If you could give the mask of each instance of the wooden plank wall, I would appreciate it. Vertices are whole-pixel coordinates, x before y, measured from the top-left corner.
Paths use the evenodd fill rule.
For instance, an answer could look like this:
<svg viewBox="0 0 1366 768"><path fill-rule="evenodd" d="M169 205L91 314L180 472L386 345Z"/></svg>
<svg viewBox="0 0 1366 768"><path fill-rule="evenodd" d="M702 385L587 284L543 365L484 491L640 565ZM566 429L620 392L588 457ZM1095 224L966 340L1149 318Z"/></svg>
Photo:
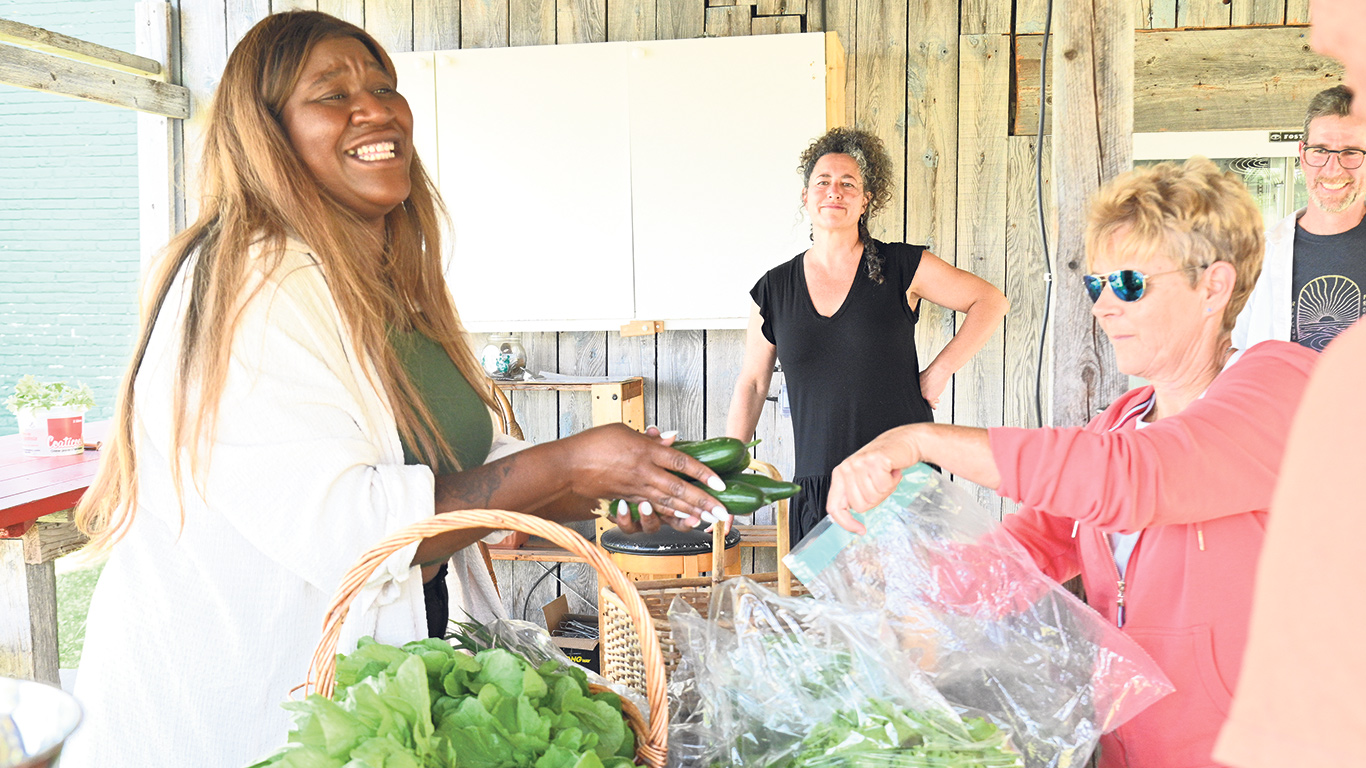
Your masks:
<svg viewBox="0 0 1366 768"><path fill-rule="evenodd" d="M1039 325L1043 314L1043 259L1036 215L1033 119L1019 120L1020 100L1037 100L1037 38L1044 28L1047 0L177 0L179 80L193 90L194 117L182 127L185 162L179 188L196 190L194 167L203 113L231 46L263 15L289 8L318 8L362 25L393 50L431 50L834 30L847 52L845 111L854 125L879 134L895 158L901 194L872 224L876 236L926 244L942 258L985 277L1006 291L1013 304L1004 328L956 379L935 417L973 425L1033 425ZM616 332L548 332L521 335L534 370L589 375L644 375L646 420L691 437L720 435L743 351L743 331L666 331L656 336L624 338ZM1308 0L1132 0L1136 27L1147 29L1305 24ZM527 438L542 442L575 433L590 424L589 398L578 393L518 392L512 401ZM536 564L498 565L506 607L517 616L528 603L534 610L562 590L549 579L530 590L542 573ZM791 421L780 414L775 397L760 417L757 456L792 474ZM957 327L952 313L926 306L917 335L923 360L930 360ZM578 592L593 598L590 574L566 566L561 574ZM1044 158L1045 199L1051 221L1050 161ZM984 491L979 497L1000 513L1010 509ZM771 552L750 566L772 569ZM1036 52L1032 66L1020 50L1031 45ZM198 208L191 194L185 202L188 217ZM792 254L773 254L775 265Z"/></svg>

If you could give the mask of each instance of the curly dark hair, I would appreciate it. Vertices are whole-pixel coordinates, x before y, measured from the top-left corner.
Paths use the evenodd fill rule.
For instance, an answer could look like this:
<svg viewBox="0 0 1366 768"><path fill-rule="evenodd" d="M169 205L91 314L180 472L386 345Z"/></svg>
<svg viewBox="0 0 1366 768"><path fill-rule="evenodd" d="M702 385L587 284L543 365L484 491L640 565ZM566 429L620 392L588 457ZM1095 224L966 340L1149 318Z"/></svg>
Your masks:
<svg viewBox="0 0 1366 768"><path fill-rule="evenodd" d="M851 128L837 127L814 140L801 155L799 169L804 187L808 186L815 166L821 157L830 154L846 154L857 163L868 202L866 208L858 223L859 238L864 248L863 257L869 278L879 284L883 282L882 268L883 258L878 252L868 227L868 220L893 198L893 164L881 140L871 133Z"/></svg>

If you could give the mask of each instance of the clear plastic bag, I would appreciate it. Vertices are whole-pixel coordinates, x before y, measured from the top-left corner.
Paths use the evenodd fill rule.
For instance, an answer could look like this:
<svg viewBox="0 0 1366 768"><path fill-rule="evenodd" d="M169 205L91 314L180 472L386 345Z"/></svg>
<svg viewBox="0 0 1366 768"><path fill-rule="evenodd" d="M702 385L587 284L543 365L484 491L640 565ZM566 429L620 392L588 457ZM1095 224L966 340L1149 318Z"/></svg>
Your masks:
<svg viewBox="0 0 1366 768"><path fill-rule="evenodd" d="M848 607L832 601L782 597L747 578L734 578L719 585L710 602L710 618L702 618L689 604L676 600L670 610L671 627L682 656L669 684L674 717L670 729L670 766L761 766L768 768L1016 768L1022 764L1008 732L980 719L965 717L933 687L909 656L896 652L897 637L879 612Z"/></svg>
<svg viewBox="0 0 1366 768"><path fill-rule="evenodd" d="M1037 569L1028 553L967 492L922 464L908 470L892 496L862 518L868 533L857 537L825 520L784 560L816 598L879 611L896 638L899 655L913 660L938 691L955 706L982 712L1013 733L1029 767L1071 768L1085 763L1102 733L1114 729L1174 689L1160 669L1136 643Z"/></svg>
<svg viewBox="0 0 1366 768"><path fill-rule="evenodd" d="M706 619L676 600L669 617L682 658L669 683L674 716L670 731L671 766L719 768L1006 768L1076 768L1085 765L1101 734L1115 728L1173 689L1166 677L1138 645L1038 570L1026 552L964 491L922 465L907 472L894 495L862 519L869 532L857 537L824 521L785 561L814 597L785 599L746 579L730 579L716 589Z"/></svg>

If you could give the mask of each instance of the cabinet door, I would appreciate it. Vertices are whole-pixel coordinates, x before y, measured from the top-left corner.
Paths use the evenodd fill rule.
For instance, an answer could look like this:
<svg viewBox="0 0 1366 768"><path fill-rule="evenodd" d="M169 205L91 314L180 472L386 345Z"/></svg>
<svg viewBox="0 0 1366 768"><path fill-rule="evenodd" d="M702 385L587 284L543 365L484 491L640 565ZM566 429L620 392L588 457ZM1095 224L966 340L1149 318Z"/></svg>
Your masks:
<svg viewBox="0 0 1366 768"><path fill-rule="evenodd" d="M809 228L800 205L801 180L796 170L801 150L826 130L825 36L815 33L634 43L630 71L632 189L636 264L636 311L641 319L683 320L678 326L743 327L751 306L747 291L765 271L809 247Z"/></svg>
<svg viewBox="0 0 1366 768"><path fill-rule="evenodd" d="M630 52L625 47L578 45L452 51L436 53L437 138L440 154L439 185L453 223L447 279L464 322L473 331L537 327L607 327L633 317L631 181L625 56Z"/></svg>
<svg viewBox="0 0 1366 768"><path fill-rule="evenodd" d="M427 173L435 182L438 178L439 162L436 139L436 102L434 66L435 58L432 52L409 53L401 52L392 54L399 91L406 99L413 115L414 127L414 145Z"/></svg>

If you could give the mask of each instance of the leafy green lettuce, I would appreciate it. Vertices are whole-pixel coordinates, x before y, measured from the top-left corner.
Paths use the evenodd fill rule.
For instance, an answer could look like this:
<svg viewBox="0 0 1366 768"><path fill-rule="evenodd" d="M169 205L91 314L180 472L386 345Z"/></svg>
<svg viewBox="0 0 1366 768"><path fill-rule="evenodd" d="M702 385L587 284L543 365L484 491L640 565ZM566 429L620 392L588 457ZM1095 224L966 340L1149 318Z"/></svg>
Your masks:
<svg viewBox="0 0 1366 768"><path fill-rule="evenodd" d="M551 661L534 668L521 656L499 647L483 650L471 656L438 639L419 640L398 648L364 638L352 654L337 658L335 691L331 699L316 695L283 705L295 713L295 725L284 748L249 768L276 766L284 768L630 768L635 750L635 736L622 717L620 698L610 692L590 693L585 673L577 668L562 669Z"/></svg>

